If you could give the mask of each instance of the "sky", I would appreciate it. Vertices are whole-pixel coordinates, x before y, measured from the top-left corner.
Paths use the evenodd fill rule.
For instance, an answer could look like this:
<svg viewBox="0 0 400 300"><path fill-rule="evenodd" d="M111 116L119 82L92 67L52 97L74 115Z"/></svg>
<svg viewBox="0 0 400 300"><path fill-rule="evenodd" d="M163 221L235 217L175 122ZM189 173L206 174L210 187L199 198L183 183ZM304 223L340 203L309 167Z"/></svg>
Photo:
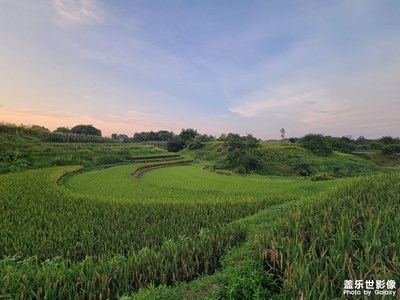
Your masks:
<svg viewBox="0 0 400 300"><path fill-rule="evenodd" d="M218 136L223 133L252 134L261 139L280 139L280 128L285 128L286 137L299 137L309 133L320 133L329 135L377 138L385 135L400 136L400 0L297 1L285 0L206 0L202 1L158 0L0 0L0 121L27 125L38 124L53 130L61 126L72 127L79 124L92 124L108 136L115 132L132 136L135 132L156 130L172 130L178 134L182 128L194 128L201 132Z"/></svg>

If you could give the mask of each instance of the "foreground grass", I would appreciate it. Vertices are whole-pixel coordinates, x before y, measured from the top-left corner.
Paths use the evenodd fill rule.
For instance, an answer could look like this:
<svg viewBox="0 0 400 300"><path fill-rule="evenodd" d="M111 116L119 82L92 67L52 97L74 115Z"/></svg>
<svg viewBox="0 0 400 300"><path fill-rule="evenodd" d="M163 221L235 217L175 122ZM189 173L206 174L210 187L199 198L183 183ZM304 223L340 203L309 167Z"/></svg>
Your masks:
<svg viewBox="0 0 400 300"><path fill-rule="evenodd" d="M343 280L394 280L397 284L400 279L400 233L398 229L400 225L400 175L376 175L368 177L350 180L341 186L334 192L317 198L313 197L299 201L286 203L271 207L255 215L236 221L247 228L247 238L244 244L232 250L223 258L221 269L214 275L204 277L188 284L184 283L173 287L163 286L147 288L123 299L345 299L343 292Z"/></svg>
<svg viewBox="0 0 400 300"><path fill-rule="evenodd" d="M275 279L266 273L261 262L254 253L254 236L258 233L268 229L276 220L295 209L301 202L295 201L273 206L258 213L234 222L246 228L247 234L247 238L245 243L232 249L223 257L220 268L215 274L203 277L188 283L180 283L174 286L170 286L162 285L157 287L152 286L139 290L137 293L121 298L121 300L169 299L171 300L176 299L269 299L272 295L272 291L277 290Z"/></svg>
<svg viewBox="0 0 400 300"><path fill-rule="evenodd" d="M137 169L153 163L126 165L79 174L67 180L68 184L74 183L74 178L80 178L79 183L95 188L96 194L90 191L86 194L58 186L57 182L65 173L79 171L81 167L63 167L32 170L16 174L0 175L0 246L0 295L9 298L52 298L69 299L117 297L149 285L172 284L181 281L186 281L214 272L220 265L220 258L231 247L243 241L247 230L240 224L230 222L255 213L260 210L297 197L293 192L278 196L277 190L273 192L273 184L269 184L270 195L239 189L219 191L219 183L209 190L199 189L195 179L176 188L173 178L176 173L187 172L186 178L196 174L213 177L211 181L222 180L224 185L229 184L225 177L203 171L199 165L156 170L145 174L139 179L132 178L131 173ZM233 183L241 183L242 188L249 184L259 188L269 181L232 176ZM116 187L115 194L102 194L105 183ZM151 174L160 174L159 186L152 185ZM166 170L172 172L164 177ZM168 177L173 181L168 186ZM125 190L118 195L117 190Z"/></svg>
<svg viewBox="0 0 400 300"><path fill-rule="evenodd" d="M0 176L0 275L0 296L12 299L94 299L117 298L147 286L131 297L142 299L168 299L186 298L233 299L298 298L300 294L306 299L340 298L343 279L362 279L366 278L399 280L399 214L399 175L378 175L366 178L315 182L297 178L285 179L266 179L259 176L224 176L202 170L202 165L182 166L155 170L136 180L130 175L134 170L150 164L134 164L93 171L70 177L67 181L68 188L58 186L56 182L64 173L79 170L79 167L50 168ZM218 270L217 274L187 283L175 284L213 273Z"/></svg>
<svg viewBox="0 0 400 300"><path fill-rule="evenodd" d="M378 175L369 177L357 179L341 188L336 192L315 203L308 203L289 216L285 216L277 222L268 230L257 236L256 241L260 259L264 262L265 268L269 273L277 276L282 280L279 286L281 292L292 297L302 294L307 299L315 299L322 295L326 298L341 297L344 280L394 280L399 283L400 277L400 216L400 175Z"/></svg>

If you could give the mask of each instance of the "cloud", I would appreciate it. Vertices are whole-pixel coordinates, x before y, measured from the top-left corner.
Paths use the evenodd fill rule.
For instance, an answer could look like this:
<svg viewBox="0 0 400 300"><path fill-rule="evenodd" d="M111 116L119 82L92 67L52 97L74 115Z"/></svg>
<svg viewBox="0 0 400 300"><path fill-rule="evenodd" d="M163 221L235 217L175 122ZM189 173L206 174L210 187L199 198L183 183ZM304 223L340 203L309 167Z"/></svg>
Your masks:
<svg viewBox="0 0 400 300"><path fill-rule="evenodd" d="M305 114L301 121L304 124L316 126L329 124L334 126L334 124L338 122L338 120L349 122L349 121L354 120L354 109L348 108L343 109L337 106L329 109L325 109L321 110L311 111Z"/></svg>
<svg viewBox="0 0 400 300"><path fill-rule="evenodd" d="M102 21L103 17L103 13L99 8L95 0L52 0L52 4L54 9L58 15L57 24L62 25L70 24L89 23L97 23Z"/></svg>
<svg viewBox="0 0 400 300"><path fill-rule="evenodd" d="M141 120L147 116L147 114L146 113L134 110L129 110L128 112L128 116L130 119L134 119Z"/></svg>
<svg viewBox="0 0 400 300"><path fill-rule="evenodd" d="M306 110L313 106L324 97L323 92L318 90L302 90L294 86L283 86L278 88L264 89L242 99L236 104L231 107L230 111L238 114L243 117L257 117L269 115L277 115L292 114L292 113Z"/></svg>

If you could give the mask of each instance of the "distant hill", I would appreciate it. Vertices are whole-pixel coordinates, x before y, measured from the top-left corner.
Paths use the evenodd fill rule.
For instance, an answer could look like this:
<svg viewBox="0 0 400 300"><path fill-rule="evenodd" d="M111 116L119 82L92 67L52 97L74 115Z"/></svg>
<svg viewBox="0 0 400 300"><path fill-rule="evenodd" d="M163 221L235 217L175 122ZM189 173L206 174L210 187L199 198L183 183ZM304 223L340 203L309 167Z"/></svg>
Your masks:
<svg viewBox="0 0 400 300"><path fill-rule="evenodd" d="M330 156L326 157L318 156L307 150L297 144L267 141L261 142L261 146L258 150L262 161L262 168L255 172L262 175L283 176L314 176L320 173L326 173L333 177L337 178L363 175L387 170L391 170L378 165L371 161L355 155L335 152ZM211 168L218 162L224 159L227 154L227 150L222 141L207 142L203 148L192 150L184 150L184 152L192 156L196 159L210 162Z"/></svg>

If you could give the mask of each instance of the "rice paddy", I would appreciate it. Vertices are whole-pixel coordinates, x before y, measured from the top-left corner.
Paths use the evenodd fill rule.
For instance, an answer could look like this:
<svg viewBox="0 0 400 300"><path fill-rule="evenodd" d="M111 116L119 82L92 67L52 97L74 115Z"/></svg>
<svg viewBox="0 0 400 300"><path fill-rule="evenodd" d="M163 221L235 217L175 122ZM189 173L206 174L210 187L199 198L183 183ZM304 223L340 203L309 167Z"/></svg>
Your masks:
<svg viewBox="0 0 400 300"><path fill-rule="evenodd" d="M131 176L136 170L153 165L174 164L173 160L163 162L138 163L82 172L80 166L72 166L38 169L15 174L0 175L0 274L0 296L12 299L115 299L151 285L172 285L210 274L221 268L221 258L233 247L253 241L248 251L255 261L263 265L265 273L278 278L275 292L291 297L301 292L309 299L313 295L341 295L342 279L372 276L399 279L399 220L399 175L377 175L373 177L317 182L298 177L278 177L222 175L209 171L199 163L151 170L138 178ZM253 225L240 219L285 203L292 207L284 217L276 219L269 229L256 233ZM304 203L300 209L290 203ZM190 158L179 162L191 162ZM67 173L75 174L64 178Z"/></svg>

